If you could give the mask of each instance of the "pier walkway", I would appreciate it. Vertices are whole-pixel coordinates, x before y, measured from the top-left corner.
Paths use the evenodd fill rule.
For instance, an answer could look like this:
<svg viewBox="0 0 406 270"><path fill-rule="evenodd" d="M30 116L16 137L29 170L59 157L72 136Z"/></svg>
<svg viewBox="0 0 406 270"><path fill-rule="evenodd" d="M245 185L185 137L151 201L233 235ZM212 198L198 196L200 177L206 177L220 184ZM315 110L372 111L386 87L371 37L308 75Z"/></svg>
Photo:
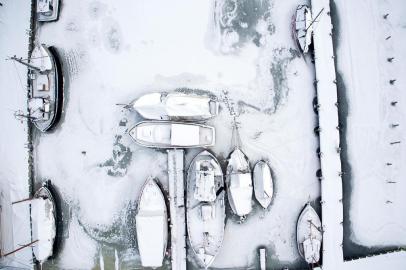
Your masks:
<svg viewBox="0 0 406 270"><path fill-rule="evenodd" d="M175 150L167 150L168 156L169 196L170 209L171 253L172 269L182 270L186 270L186 235L185 214L184 191L184 150Z"/></svg>
<svg viewBox="0 0 406 270"><path fill-rule="evenodd" d="M332 25L330 15L330 0L311 0L312 12L314 17L320 13L313 25L314 33L313 33L317 87L320 149L321 155L321 170L322 174L321 187L322 220L323 234L323 269L340 270L344 261L342 244L343 240L343 222L342 185L340 151L340 141L338 111L336 77L332 36Z"/></svg>

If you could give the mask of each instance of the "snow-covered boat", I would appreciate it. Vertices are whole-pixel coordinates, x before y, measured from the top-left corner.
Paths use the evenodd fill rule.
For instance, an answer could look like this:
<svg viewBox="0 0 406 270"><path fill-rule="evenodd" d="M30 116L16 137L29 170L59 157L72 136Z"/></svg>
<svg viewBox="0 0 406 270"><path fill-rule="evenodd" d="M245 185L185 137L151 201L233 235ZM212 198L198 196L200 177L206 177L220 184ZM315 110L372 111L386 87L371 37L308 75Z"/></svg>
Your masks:
<svg viewBox="0 0 406 270"><path fill-rule="evenodd" d="M215 140L215 131L213 127L198 124L164 121L144 121L139 123L129 131L129 135L139 144L143 146L157 148L181 148L204 147L214 146Z"/></svg>
<svg viewBox="0 0 406 270"><path fill-rule="evenodd" d="M38 240L36 244L33 246L33 250L36 260L41 264L53 255L53 247L56 235L56 207L54 199L49 189L44 184L34 195L34 197L31 201L31 207L32 227L33 239Z"/></svg>
<svg viewBox="0 0 406 270"><path fill-rule="evenodd" d="M312 34L313 30L312 23L312 15L311 10L308 6L304 5L299 5L296 10L294 18L294 26L293 33L296 40L299 46L303 53L307 53L311 44L312 40Z"/></svg>
<svg viewBox="0 0 406 270"><path fill-rule="evenodd" d="M252 209L251 203L253 190L251 172L247 156L238 148L234 148L236 149L230 154L228 161L226 177L228 196L229 203L234 213L241 217L243 217L250 213Z"/></svg>
<svg viewBox="0 0 406 270"><path fill-rule="evenodd" d="M305 259L308 264L312 264L317 263L320 259L320 252L322 240L322 236L321 221L318 215L309 202L302 211L298 219L297 226L297 242L299 254Z"/></svg>
<svg viewBox="0 0 406 270"><path fill-rule="evenodd" d="M59 0L37 0L37 20L41 22L45 22L54 21L58 19L59 11Z"/></svg>
<svg viewBox="0 0 406 270"><path fill-rule="evenodd" d="M254 193L257 200L263 208L267 208L270 204L272 200L273 196L273 183L270 166L264 161L258 161L254 167L253 173L254 187Z"/></svg>
<svg viewBox="0 0 406 270"><path fill-rule="evenodd" d="M54 48L43 45L37 45L34 49L31 56L29 64L31 85L28 106L31 120L38 129L44 132L51 129L55 125L61 114L63 93L63 80L57 54Z"/></svg>
<svg viewBox="0 0 406 270"><path fill-rule="evenodd" d="M192 93L188 94L179 92L173 92L171 93L164 92L160 93L154 93L146 94L135 100L128 105L146 119L161 120L194 121L198 121L210 119L218 114L219 104L217 100L206 95L200 95Z"/></svg>
<svg viewBox="0 0 406 270"><path fill-rule="evenodd" d="M141 262L143 267L153 267L153 268L162 266L162 263L165 255L168 237L168 228L167 211L164 196L161 190L153 178L149 177L144 186L138 202L138 211L136 217L136 228L138 248L140 254Z"/></svg>
<svg viewBox="0 0 406 270"><path fill-rule="evenodd" d="M222 245L223 240L226 214L225 211L225 194L223 174L222 170L218 161L209 151L203 151L193 159L189 168L187 178L187 225L189 241L192 248L199 262L204 268L208 268L214 260Z"/></svg>

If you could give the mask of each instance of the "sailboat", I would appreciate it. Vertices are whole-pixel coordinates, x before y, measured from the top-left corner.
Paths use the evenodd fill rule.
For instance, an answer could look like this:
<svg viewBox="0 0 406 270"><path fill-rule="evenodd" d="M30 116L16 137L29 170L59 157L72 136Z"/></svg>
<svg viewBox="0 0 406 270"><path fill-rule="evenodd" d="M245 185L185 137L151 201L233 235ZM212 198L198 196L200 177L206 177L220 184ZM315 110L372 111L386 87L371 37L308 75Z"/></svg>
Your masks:
<svg viewBox="0 0 406 270"><path fill-rule="evenodd" d="M47 187L45 183L34 195L33 199L31 201L31 206L32 228L33 238L38 240L36 245L33 246L33 252L36 260L41 264L53 255L53 247L56 235L56 207L54 199L51 192Z"/></svg>
<svg viewBox="0 0 406 270"><path fill-rule="evenodd" d="M304 5L299 5L296 10L294 18L294 25L293 34L297 42L299 47L305 55L308 51L312 41L312 34L313 30L312 23L313 23L311 10L308 6Z"/></svg>
<svg viewBox="0 0 406 270"><path fill-rule="evenodd" d="M187 180L187 198L186 207L188 236L191 247L199 262L204 268L208 268L212 264L222 245L224 234L225 220L226 216L225 209L225 194L223 172L217 159L209 151L203 151L196 156L192 161L188 171Z"/></svg>
<svg viewBox="0 0 406 270"><path fill-rule="evenodd" d="M58 56L54 47L48 47L43 44L37 44L34 49L28 63L17 57L11 57L11 59L29 67L30 91L29 90L28 104L29 118L38 129L43 132L48 131L54 127L60 116L62 110L63 88L63 79L62 72Z"/></svg>
<svg viewBox="0 0 406 270"><path fill-rule="evenodd" d="M322 240L321 220L316 212L310 204L311 203L307 203L300 215L298 219L297 226L297 242L299 254L305 259L308 264L314 264L319 262L320 258L320 252Z"/></svg>
<svg viewBox="0 0 406 270"><path fill-rule="evenodd" d="M173 93L165 92L153 93L146 94L135 100L129 104L129 107L135 110L143 117L147 119L158 120L194 121L200 121L210 119L218 114L219 106L218 101L213 98L206 95L200 95L192 93L171 92Z"/></svg>
<svg viewBox="0 0 406 270"><path fill-rule="evenodd" d="M142 266L155 268L161 266L165 255L168 238L168 222L167 211L164 196L161 190L153 178L149 176L142 190L138 203L138 211L136 217L136 229L138 248L140 255Z"/></svg>
<svg viewBox="0 0 406 270"><path fill-rule="evenodd" d="M59 11L59 0L37 0L37 6L36 4L37 10L37 20L41 22L47 22L54 21L58 19Z"/></svg>
<svg viewBox="0 0 406 270"><path fill-rule="evenodd" d="M270 168L267 162L263 161L258 161L254 167L253 173L254 185L254 193L257 200L265 210L269 206L272 200L273 196L273 182Z"/></svg>
<svg viewBox="0 0 406 270"><path fill-rule="evenodd" d="M228 161L226 177L226 182L227 186L228 196L229 203L233 212L240 217L244 217L251 212L252 208L251 202L253 190L251 172L249 164L248 159L244 153L242 152L240 148L236 147L230 155Z"/></svg>
<svg viewBox="0 0 406 270"><path fill-rule="evenodd" d="M157 148L181 148L204 147L214 146L215 140L215 131L213 127L197 124L176 122L164 121L144 121L137 124L129 131L129 135L133 138L135 142L143 146Z"/></svg>

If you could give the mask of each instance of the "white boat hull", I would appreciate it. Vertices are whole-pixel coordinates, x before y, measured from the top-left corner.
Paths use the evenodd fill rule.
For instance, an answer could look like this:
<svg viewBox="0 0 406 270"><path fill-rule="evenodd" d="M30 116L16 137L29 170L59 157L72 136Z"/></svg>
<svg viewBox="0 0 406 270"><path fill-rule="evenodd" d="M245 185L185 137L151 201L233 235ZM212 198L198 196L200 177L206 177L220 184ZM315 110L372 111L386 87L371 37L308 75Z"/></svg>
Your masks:
<svg viewBox="0 0 406 270"><path fill-rule="evenodd" d="M138 211L136 217L136 228L138 249L140 254L141 262L142 266L147 267L153 267L153 268L162 266L162 263L165 255L168 236L168 230L167 211L164 197L160 189L153 178L149 177L147 180L143 188L138 204Z"/></svg>
<svg viewBox="0 0 406 270"><path fill-rule="evenodd" d="M215 131L213 127L198 124L162 121L144 121L139 123L129 131L129 135L133 138L135 142L143 146L155 148L182 148L205 147L209 147L215 145Z"/></svg>
<svg viewBox="0 0 406 270"><path fill-rule="evenodd" d="M321 221L319 217L315 211L310 204L307 204L301 213L298 219L297 226L297 242L299 254L305 259L308 264L313 264L319 262L320 258L320 253L322 238L321 225Z"/></svg>
<svg viewBox="0 0 406 270"><path fill-rule="evenodd" d="M273 186L273 182L271 173L271 169L267 163L263 161L256 162L253 172L254 188L254 193L257 200L265 210L269 206L272 200L274 191Z"/></svg>
<svg viewBox="0 0 406 270"><path fill-rule="evenodd" d="M252 195L253 191L252 180L251 172L249 164L248 159L242 151L237 147L231 154L228 162L226 180L228 196L229 203L232 210L237 216L243 217L247 215L251 212L252 208Z"/></svg>
<svg viewBox="0 0 406 270"><path fill-rule="evenodd" d="M63 88L63 80L62 71L60 67L59 60L55 49L42 44L35 47L30 58L30 64L41 69L41 72L34 70L30 70L30 80L31 78L30 92L28 106L30 114L31 120L38 129L43 132L50 130L56 123L61 113L62 108Z"/></svg>
<svg viewBox="0 0 406 270"><path fill-rule="evenodd" d="M226 216L225 209L225 193L223 175L219 162L212 154L207 151L203 151L193 159L189 168L187 178L187 197L186 206L188 235L190 244L201 266L207 268L212 264L222 245L224 234L225 220ZM214 165L212 170L214 178L214 190L215 198L208 196L204 197L196 194L197 182L196 172L198 164L201 160L210 161ZM204 209L209 209L209 215L204 215ZM208 198L209 201L205 201L201 198Z"/></svg>
<svg viewBox="0 0 406 270"><path fill-rule="evenodd" d="M305 5L299 5L296 10L295 19L295 29L294 29L297 42L300 48L304 54L308 52L312 39L312 34L313 30L312 23L312 14L310 8Z"/></svg>
<svg viewBox="0 0 406 270"><path fill-rule="evenodd" d="M34 194L34 198L31 202L31 210L33 233L33 239L38 240L37 244L33 247L33 251L36 259L41 264L53 255L53 246L55 241L56 233L56 206L52 195L49 189L43 186Z"/></svg>
<svg viewBox="0 0 406 270"><path fill-rule="evenodd" d="M143 117L147 119L158 120L194 121L200 121L209 119L217 115L219 106L218 102L214 99L205 95L189 94L178 92L169 93L165 92L161 93L151 93L142 96L130 104L131 108L135 110Z"/></svg>

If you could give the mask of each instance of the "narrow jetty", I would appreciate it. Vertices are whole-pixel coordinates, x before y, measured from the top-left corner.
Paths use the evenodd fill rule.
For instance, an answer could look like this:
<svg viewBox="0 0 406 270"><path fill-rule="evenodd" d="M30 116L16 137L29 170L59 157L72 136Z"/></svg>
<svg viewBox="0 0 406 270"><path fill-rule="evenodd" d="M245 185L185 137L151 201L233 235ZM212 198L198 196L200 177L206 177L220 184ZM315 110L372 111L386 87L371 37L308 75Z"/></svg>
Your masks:
<svg viewBox="0 0 406 270"><path fill-rule="evenodd" d="M185 212L184 189L184 150L173 149L175 150L167 150L168 156L169 195L170 211L171 248L171 255L172 269L182 270L186 270L186 235Z"/></svg>
<svg viewBox="0 0 406 270"><path fill-rule="evenodd" d="M319 15L313 24L313 33L318 103L319 133L321 159L320 157L322 175L321 186L322 221L323 235L323 269L342 269L341 265L344 261L342 244L343 242L343 222L342 187L340 150L340 142L336 77L332 36L332 25L330 15L330 0L312 0L311 3L313 16Z"/></svg>

